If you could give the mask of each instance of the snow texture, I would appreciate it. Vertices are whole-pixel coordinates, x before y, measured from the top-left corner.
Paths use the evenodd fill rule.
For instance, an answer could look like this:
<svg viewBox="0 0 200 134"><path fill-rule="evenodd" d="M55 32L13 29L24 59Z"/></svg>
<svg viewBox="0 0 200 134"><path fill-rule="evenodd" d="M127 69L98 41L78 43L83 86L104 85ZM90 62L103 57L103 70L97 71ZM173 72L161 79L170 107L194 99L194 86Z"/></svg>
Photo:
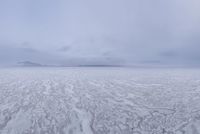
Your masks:
<svg viewBox="0 0 200 134"><path fill-rule="evenodd" d="M200 134L200 70L194 69L142 69L120 68L83 68L14 68L0 69L0 134Z"/></svg>

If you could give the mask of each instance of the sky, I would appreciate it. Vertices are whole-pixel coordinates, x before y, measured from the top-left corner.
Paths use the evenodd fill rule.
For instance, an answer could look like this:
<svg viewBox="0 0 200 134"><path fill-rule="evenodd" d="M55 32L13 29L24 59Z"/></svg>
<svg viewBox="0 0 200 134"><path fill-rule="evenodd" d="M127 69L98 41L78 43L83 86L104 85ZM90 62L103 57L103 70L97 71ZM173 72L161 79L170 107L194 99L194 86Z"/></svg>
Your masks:
<svg viewBox="0 0 200 134"><path fill-rule="evenodd" d="M103 64L108 65L147 65L200 66L200 1L198 0L0 0L0 65L9 64L16 64L22 61L29 61L44 64L67 65L99 65Z"/></svg>

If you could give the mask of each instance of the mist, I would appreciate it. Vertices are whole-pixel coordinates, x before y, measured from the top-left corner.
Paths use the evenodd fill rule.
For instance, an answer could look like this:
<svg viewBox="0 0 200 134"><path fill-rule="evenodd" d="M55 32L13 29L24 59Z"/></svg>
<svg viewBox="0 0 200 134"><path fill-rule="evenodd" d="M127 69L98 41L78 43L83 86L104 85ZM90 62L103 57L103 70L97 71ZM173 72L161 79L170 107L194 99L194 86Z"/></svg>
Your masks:
<svg viewBox="0 0 200 134"><path fill-rule="evenodd" d="M200 16L199 0L169 0L165 1L157 0L148 1L142 0L103 0L99 1L89 0L77 0L75 1L69 0L0 0L0 65L12 65L22 61L29 61L43 64L64 65L134 65L179 66L200 66Z"/></svg>

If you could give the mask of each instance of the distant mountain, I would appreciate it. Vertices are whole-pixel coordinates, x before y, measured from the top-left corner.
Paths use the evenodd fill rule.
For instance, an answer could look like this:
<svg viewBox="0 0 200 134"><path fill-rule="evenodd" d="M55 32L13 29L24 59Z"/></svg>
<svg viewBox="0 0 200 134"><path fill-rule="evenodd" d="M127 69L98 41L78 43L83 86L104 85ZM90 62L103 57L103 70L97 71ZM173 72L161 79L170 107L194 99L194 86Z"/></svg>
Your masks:
<svg viewBox="0 0 200 134"><path fill-rule="evenodd" d="M18 62L18 65L22 66L31 67L39 67L46 66L38 63L37 63L29 61L24 61L22 62Z"/></svg>
<svg viewBox="0 0 200 134"><path fill-rule="evenodd" d="M97 65L80 65L77 67L122 67L122 65L108 65L101 64Z"/></svg>

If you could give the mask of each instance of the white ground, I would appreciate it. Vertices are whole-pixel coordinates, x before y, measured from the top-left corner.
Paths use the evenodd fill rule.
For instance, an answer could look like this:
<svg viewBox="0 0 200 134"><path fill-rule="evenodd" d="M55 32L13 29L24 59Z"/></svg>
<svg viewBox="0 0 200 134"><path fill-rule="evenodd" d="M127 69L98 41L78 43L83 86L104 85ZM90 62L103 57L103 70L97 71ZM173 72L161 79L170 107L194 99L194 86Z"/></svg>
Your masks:
<svg viewBox="0 0 200 134"><path fill-rule="evenodd" d="M200 134L200 70L194 69L142 69L120 68L9 68L5 69L0 69L0 134Z"/></svg>

